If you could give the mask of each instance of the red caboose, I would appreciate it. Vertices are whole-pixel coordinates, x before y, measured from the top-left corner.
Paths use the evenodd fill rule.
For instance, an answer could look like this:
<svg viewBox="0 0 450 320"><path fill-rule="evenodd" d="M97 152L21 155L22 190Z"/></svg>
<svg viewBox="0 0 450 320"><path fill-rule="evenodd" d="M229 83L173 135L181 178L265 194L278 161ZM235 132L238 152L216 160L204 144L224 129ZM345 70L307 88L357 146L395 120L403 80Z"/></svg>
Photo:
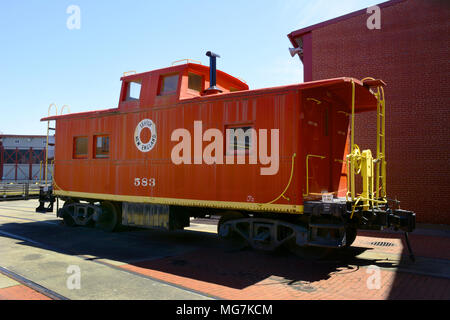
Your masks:
<svg viewBox="0 0 450 320"><path fill-rule="evenodd" d="M339 78L271 88L252 90L242 81L215 68L216 55L208 51L211 61L210 67L192 63L121 77L122 85L118 108L48 117L42 121L56 120L56 141L52 190L54 195L65 200L64 207L57 212L69 225L94 223L102 229L113 231L119 224L173 229L189 226L189 218L211 214L220 215L219 234L225 237L238 234L256 248L272 249L281 245L333 247L349 246L355 237L357 228L377 229L388 226L395 226L411 232L414 227L414 213L388 209L385 191L384 133L381 128L377 136L378 149L374 159L368 150L361 152L355 144L349 126L357 112L377 110L380 127L384 116L384 101L382 95L382 81L367 79L362 81L351 78ZM363 193L357 196L355 177L359 172L363 176Z"/></svg>

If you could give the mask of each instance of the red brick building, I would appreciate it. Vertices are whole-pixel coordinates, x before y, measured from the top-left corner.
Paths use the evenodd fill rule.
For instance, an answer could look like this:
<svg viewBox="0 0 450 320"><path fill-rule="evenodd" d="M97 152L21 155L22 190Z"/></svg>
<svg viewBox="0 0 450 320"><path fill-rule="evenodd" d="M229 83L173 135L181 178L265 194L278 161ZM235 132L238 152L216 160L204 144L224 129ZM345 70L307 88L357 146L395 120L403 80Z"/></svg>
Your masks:
<svg viewBox="0 0 450 320"><path fill-rule="evenodd" d="M373 25L376 12L363 10L292 32L288 36L295 48L302 47L303 51L301 58L304 65L304 80L309 81L344 76L351 76L361 79L368 76L381 79L387 83L386 91L386 128L387 190L389 197L401 199L401 207L415 211L419 222L425 223L450 224L450 211L449 207L450 193L450 127L449 52L450 2L431 0L394 0L378 4L380 28L369 29L368 24ZM371 112L357 116L355 132L357 142L362 149L370 148L375 151L376 114Z"/></svg>

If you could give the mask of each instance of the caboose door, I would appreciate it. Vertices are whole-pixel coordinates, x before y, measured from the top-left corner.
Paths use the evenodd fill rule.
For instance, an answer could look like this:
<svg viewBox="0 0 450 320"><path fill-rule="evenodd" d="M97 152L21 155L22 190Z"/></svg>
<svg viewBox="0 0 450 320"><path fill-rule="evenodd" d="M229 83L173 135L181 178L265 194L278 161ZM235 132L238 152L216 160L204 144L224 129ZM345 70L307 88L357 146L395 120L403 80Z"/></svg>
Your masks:
<svg viewBox="0 0 450 320"><path fill-rule="evenodd" d="M305 175L303 189L303 194L305 198L315 198L320 197L323 192L332 192L331 173L331 167L333 163L332 154L331 114L331 104L325 101L321 101L307 96L303 100L301 114L302 126L301 139L304 163L304 171Z"/></svg>

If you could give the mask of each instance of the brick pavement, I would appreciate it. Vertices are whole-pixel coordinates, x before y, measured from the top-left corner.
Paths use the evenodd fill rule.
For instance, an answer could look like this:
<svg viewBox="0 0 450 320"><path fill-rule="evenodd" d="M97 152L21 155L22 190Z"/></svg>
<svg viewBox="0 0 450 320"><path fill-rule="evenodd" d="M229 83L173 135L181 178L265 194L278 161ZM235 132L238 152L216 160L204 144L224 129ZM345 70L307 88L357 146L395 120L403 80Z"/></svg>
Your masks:
<svg viewBox="0 0 450 320"><path fill-rule="evenodd" d="M15 285L8 287L4 288L0 288L0 300L51 300L50 298L38 292L33 290L26 286L18 284L19 285Z"/></svg>
<svg viewBox="0 0 450 320"><path fill-rule="evenodd" d="M397 263L409 262L405 243L401 234L368 232L361 232L350 252L320 261L308 261L282 252L274 253L265 253L248 250L233 252L234 251L202 249L179 256L124 265L122 268L225 299L259 299L291 300L300 299L362 299L366 300L381 299L450 299L450 278L416 274L397 270ZM410 239L416 256L444 259L450 259L449 254L450 238L410 234ZM360 259L356 256L362 252L372 252L382 256L386 254L387 260L392 259L392 255L399 257L398 261L384 261ZM369 289L367 283L375 283L371 280L377 271L379 275L379 287ZM371 243L386 242L395 244L389 247L379 247ZM373 265L380 267L374 271Z"/></svg>

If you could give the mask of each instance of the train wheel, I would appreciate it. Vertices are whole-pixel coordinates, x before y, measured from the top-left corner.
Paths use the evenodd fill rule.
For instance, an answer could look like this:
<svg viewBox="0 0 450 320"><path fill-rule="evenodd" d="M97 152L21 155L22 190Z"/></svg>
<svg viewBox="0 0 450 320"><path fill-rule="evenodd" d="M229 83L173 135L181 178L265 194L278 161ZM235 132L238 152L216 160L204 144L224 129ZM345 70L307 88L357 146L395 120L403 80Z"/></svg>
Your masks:
<svg viewBox="0 0 450 320"><path fill-rule="evenodd" d="M71 213L67 210L68 209L63 207L63 208L59 210L63 211L61 213L61 217L63 218L64 224L65 226L72 227L76 226L76 224L74 220L70 214Z"/></svg>
<svg viewBox="0 0 450 320"><path fill-rule="evenodd" d="M222 225L226 222L233 220L240 219L246 217L241 212L235 211L226 211L221 217L219 220L217 228L217 232L220 236L220 229ZM231 233L226 236L223 236L223 238L232 238L236 236L234 233Z"/></svg>
<svg viewBox="0 0 450 320"><path fill-rule="evenodd" d="M65 201L62 209L59 209L62 211L60 215L63 219L64 223L64 225L69 227L73 227L77 225L75 221L71 215L71 213L67 207L70 204L75 203L80 201L69 199Z"/></svg>
<svg viewBox="0 0 450 320"><path fill-rule="evenodd" d="M247 216L242 213L237 211L228 211L223 214L219 220L217 232L222 241L228 248L232 247L232 251L239 250L246 248L248 244L246 240L239 235L234 232L230 232L225 236L221 235L220 230L221 226L226 222L233 220L244 218Z"/></svg>
<svg viewBox="0 0 450 320"><path fill-rule="evenodd" d="M106 232L111 232L115 231L120 224L120 218L121 220L120 212L119 208L113 202L107 201L101 203L102 212L99 217L95 224L96 228L100 229Z"/></svg>

